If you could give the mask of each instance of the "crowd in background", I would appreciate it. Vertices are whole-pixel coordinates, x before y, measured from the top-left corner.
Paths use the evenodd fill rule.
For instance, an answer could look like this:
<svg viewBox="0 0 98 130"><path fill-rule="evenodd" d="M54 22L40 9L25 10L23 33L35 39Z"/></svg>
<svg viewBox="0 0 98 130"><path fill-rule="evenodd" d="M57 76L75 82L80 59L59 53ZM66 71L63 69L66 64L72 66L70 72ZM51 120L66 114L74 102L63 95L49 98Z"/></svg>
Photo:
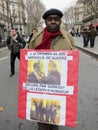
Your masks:
<svg viewBox="0 0 98 130"><path fill-rule="evenodd" d="M91 25L87 26L85 25L81 28L80 33L78 29L77 28L76 33L74 29L71 30L70 33L74 38L74 36L77 37L81 37L82 35L83 39L83 47L88 47L88 43L90 42L90 48L94 47L95 41L95 39L98 34L97 28Z"/></svg>
<svg viewBox="0 0 98 130"><path fill-rule="evenodd" d="M94 47L95 39L96 35L97 37L97 32L95 28L96 27L90 26L88 27L84 26L81 31L81 34L83 38L83 47L88 47L88 43L90 42L90 46L91 48Z"/></svg>
<svg viewBox="0 0 98 130"><path fill-rule="evenodd" d="M96 27L89 25L91 26L85 26L87 25L82 26L82 27L80 31L79 30L77 27L76 32L73 27L72 30L69 31L72 36L75 37L81 37L82 35L83 39L83 47L87 47L89 42L90 42L90 46L91 48L94 47L95 39L95 38L98 34L98 31ZM29 43L32 38L34 34L38 32L37 28L32 28L31 33L27 35L24 34L24 35L19 34L22 36L26 42L27 43ZM3 40L1 33L0 35L0 47L6 46L6 42L5 44L6 40L5 42L4 39Z"/></svg>

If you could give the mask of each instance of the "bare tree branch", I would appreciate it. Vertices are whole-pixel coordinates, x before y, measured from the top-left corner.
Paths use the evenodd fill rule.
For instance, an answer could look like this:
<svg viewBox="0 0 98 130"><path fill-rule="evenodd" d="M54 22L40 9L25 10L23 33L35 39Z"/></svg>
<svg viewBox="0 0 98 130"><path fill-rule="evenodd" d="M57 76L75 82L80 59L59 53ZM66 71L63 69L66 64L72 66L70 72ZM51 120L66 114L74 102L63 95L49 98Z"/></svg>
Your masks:
<svg viewBox="0 0 98 130"><path fill-rule="evenodd" d="M27 19L28 23L28 25L30 32L31 30L31 29L35 27L38 28L39 28L39 27L41 23L41 17L44 11L45 11L45 7L43 3L41 3L41 0L26 0L26 6L27 4L26 8L28 20Z"/></svg>

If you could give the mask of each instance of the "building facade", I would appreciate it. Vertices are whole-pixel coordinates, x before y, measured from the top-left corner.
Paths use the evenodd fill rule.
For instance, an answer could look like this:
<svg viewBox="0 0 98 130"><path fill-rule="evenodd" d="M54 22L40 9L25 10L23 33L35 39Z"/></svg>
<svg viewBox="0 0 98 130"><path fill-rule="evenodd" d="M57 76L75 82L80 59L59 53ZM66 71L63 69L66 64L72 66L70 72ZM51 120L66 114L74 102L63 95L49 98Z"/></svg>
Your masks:
<svg viewBox="0 0 98 130"><path fill-rule="evenodd" d="M83 1L82 0L78 0L76 4L75 5L74 9L75 21L74 25L75 31L76 33L78 31L79 33L83 25L83 21L82 23L83 19L84 9Z"/></svg>
<svg viewBox="0 0 98 130"><path fill-rule="evenodd" d="M98 0L91 0L87 1L89 0L84 0L83 2L84 6L84 10L83 23L88 25L93 24L94 24L98 23Z"/></svg>
<svg viewBox="0 0 98 130"><path fill-rule="evenodd" d="M19 33L23 35L25 31L26 22L25 21L25 7L24 0L0 0L0 33L2 37L2 39L5 39L8 35L8 31L12 28L16 28Z"/></svg>
<svg viewBox="0 0 98 130"><path fill-rule="evenodd" d="M2 37L3 40L7 35L7 29L10 25L10 19L8 11L8 6L7 2L9 1L6 0L0 0L0 33Z"/></svg>
<svg viewBox="0 0 98 130"><path fill-rule="evenodd" d="M17 29L18 32L23 35L25 31L25 27L26 23L25 22L25 12L24 14L25 10L24 12L25 8L25 5L23 0L9 0L9 13L11 21L11 28L13 28Z"/></svg>

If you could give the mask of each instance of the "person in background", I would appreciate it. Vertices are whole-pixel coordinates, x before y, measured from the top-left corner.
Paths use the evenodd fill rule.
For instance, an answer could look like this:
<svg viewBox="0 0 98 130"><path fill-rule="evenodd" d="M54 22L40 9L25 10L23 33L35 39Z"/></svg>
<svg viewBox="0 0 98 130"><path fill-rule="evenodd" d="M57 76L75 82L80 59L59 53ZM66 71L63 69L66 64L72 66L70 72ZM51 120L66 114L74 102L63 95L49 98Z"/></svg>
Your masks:
<svg viewBox="0 0 98 130"><path fill-rule="evenodd" d="M70 32L70 33L74 38L74 33L72 29Z"/></svg>
<svg viewBox="0 0 98 130"><path fill-rule="evenodd" d="M10 56L10 66L11 72L10 76L13 76L15 73L15 62L16 56L19 60L20 58L20 49L23 49L25 47L26 43L24 39L19 35L15 29L11 29L13 30L10 30L10 33L8 37L6 42L9 50L11 51Z"/></svg>
<svg viewBox="0 0 98 130"><path fill-rule="evenodd" d="M32 31L31 35L30 33L28 44L30 42L34 34L36 34L38 32L36 28L33 28Z"/></svg>
<svg viewBox="0 0 98 130"><path fill-rule="evenodd" d="M33 38L29 44L29 49L46 49L50 50L48 49L57 50L73 50L75 48L74 43L73 37L67 32L63 31L60 27L61 23L61 18L63 17L63 13L60 10L56 9L52 8L54 9L50 9L46 11L43 15L44 16L42 16L45 21L46 26L41 32L37 33L39 35L37 35ZM58 130L59 127L57 125L53 124L42 123L38 122L38 130Z"/></svg>
<svg viewBox="0 0 98 130"><path fill-rule="evenodd" d="M76 37L80 37L79 28L77 28L76 31Z"/></svg>
<svg viewBox="0 0 98 130"><path fill-rule="evenodd" d="M85 26L84 26L81 31L81 34L83 38L83 47L87 47L88 46L89 38L89 29Z"/></svg>
<svg viewBox="0 0 98 130"><path fill-rule="evenodd" d="M94 27L90 27L89 38L90 42L90 46L91 48L94 47L95 39L95 38L97 34L97 32L95 28Z"/></svg>

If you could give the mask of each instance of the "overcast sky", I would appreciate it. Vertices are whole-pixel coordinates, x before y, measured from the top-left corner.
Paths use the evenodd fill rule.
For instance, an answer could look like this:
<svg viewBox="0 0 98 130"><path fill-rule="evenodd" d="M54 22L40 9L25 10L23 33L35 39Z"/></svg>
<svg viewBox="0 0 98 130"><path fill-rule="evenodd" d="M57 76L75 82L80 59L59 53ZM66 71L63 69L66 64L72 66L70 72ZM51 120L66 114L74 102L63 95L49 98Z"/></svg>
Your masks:
<svg viewBox="0 0 98 130"><path fill-rule="evenodd" d="M46 9L55 8L62 10L62 11L69 7L74 5L77 0L42 0L42 1L46 7Z"/></svg>

